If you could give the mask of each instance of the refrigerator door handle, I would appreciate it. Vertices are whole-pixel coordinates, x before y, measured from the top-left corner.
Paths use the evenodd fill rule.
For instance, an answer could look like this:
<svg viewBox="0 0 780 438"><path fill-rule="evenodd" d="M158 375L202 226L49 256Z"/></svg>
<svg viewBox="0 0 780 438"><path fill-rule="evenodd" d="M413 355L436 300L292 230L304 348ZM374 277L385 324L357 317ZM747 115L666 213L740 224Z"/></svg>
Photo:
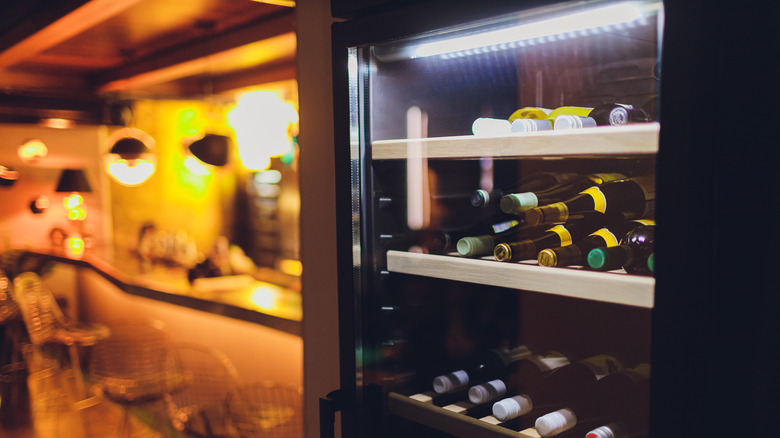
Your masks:
<svg viewBox="0 0 780 438"><path fill-rule="evenodd" d="M335 438L335 414L343 409L343 391L340 389L335 389L319 399L319 412L320 438Z"/></svg>

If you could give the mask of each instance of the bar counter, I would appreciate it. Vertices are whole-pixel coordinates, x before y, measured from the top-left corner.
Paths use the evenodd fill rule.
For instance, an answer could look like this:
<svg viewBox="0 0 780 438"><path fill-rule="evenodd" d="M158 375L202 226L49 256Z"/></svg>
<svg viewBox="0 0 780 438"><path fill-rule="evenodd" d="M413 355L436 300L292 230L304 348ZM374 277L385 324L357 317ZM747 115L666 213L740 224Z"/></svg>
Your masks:
<svg viewBox="0 0 780 438"><path fill-rule="evenodd" d="M192 284L187 280L187 268L157 262L143 261L128 250L110 247L90 248L81 256L71 256L61 250L24 248L21 253L26 257L39 257L44 260L71 265L92 270L126 293L262 325L297 336L301 336L301 321L302 317L300 283L299 278L289 277L267 268L260 268L252 275L241 275L196 279Z"/></svg>

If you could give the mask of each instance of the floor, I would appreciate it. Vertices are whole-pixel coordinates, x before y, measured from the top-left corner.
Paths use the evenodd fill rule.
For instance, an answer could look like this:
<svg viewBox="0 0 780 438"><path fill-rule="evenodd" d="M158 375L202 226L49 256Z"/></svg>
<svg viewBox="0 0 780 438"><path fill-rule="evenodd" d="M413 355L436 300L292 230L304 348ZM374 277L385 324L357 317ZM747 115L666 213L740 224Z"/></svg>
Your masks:
<svg viewBox="0 0 780 438"><path fill-rule="evenodd" d="M74 403L73 379L68 371L49 369L28 374L26 391L18 382L3 382L6 386L1 396L5 397L0 414L0 438L106 438L121 437L144 438L164 438L176 436L176 431L166 429L167 425L156 417L150 409L137 407L126 411L122 406L115 404L99 395L94 395L84 401ZM16 383L16 387L7 386L12 383ZM12 403L6 403L10 397Z"/></svg>

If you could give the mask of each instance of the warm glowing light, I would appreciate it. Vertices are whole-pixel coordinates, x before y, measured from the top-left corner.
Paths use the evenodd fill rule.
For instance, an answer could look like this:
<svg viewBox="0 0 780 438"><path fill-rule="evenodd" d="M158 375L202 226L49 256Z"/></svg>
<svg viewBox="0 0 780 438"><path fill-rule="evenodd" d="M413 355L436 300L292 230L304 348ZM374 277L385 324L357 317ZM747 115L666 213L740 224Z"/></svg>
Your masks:
<svg viewBox="0 0 780 438"><path fill-rule="evenodd" d="M622 26L632 26L644 24L644 13L637 5L630 3L621 3L587 10L549 19L491 31L423 44L418 47L414 57L424 57L440 55L450 58L483 53L510 48L522 47L527 44L537 44L575 36L584 36L618 28Z"/></svg>
<svg viewBox="0 0 780 438"><path fill-rule="evenodd" d="M116 181L125 186L136 186L146 181L155 171L155 164L151 161L136 159L138 160L125 160L121 158L107 163L107 171Z"/></svg>
<svg viewBox="0 0 780 438"><path fill-rule="evenodd" d="M76 193L72 193L63 199L63 204L67 210L71 210L76 208L80 206L83 202L83 198L80 194Z"/></svg>
<svg viewBox="0 0 780 438"><path fill-rule="evenodd" d="M18 156L25 162L33 162L48 155L48 150L45 144L41 140L31 139L26 141L18 148L17 152Z"/></svg>
<svg viewBox="0 0 780 438"><path fill-rule="evenodd" d="M293 105L282 100L277 92L267 91L256 91L245 94L241 97L236 107L228 113L228 121L235 132L239 158L246 169L253 170L262 170L267 168L271 157L279 156L289 153L292 147L292 133L298 121L298 115Z"/></svg>
<svg viewBox="0 0 780 438"><path fill-rule="evenodd" d="M39 123L41 126L58 129L66 129L72 127L75 123L71 120L59 118L48 118L46 119L41 119Z"/></svg>
<svg viewBox="0 0 780 438"><path fill-rule="evenodd" d="M105 163L107 173L119 184L130 187L137 186L148 180L155 171L156 167L156 156L153 151L156 142L150 135L140 129L132 128L122 128L112 133L108 140L108 144L112 146L111 150L106 154ZM126 146L130 144L129 148L120 146Z"/></svg>
<svg viewBox="0 0 780 438"><path fill-rule="evenodd" d="M263 309L268 310L275 308L277 294L275 290L264 286L260 286L253 291L250 298L250 301L257 306Z"/></svg>
<svg viewBox="0 0 780 438"><path fill-rule="evenodd" d="M79 207L74 208L68 210L68 217L70 220L79 221L83 221L87 218L86 217L87 214L85 209L79 206Z"/></svg>
<svg viewBox="0 0 780 438"><path fill-rule="evenodd" d="M71 256L79 256L83 255L85 248L84 240L79 237L67 237L65 243L66 253Z"/></svg>
<svg viewBox="0 0 780 438"><path fill-rule="evenodd" d="M196 158L192 156L185 156L183 163L185 167L190 172L195 175L202 176L209 176L212 172L208 165L205 164Z"/></svg>
<svg viewBox="0 0 780 438"><path fill-rule="evenodd" d="M265 170L257 173L254 178L255 183L262 184L277 184L282 180L282 175L280 171L276 170Z"/></svg>
<svg viewBox="0 0 780 438"><path fill-rule="evenodd" d="M302 264L299 260L283 259L278 264L278 269L282 272L289 275L296 276L302 276Z"/></svg>

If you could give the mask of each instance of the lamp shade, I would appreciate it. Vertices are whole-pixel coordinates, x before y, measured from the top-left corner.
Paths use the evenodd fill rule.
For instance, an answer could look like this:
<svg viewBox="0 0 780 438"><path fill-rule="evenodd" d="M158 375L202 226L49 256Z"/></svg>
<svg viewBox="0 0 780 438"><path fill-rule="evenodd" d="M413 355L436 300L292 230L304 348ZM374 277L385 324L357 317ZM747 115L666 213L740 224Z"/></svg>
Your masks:
<svg viewBox="0 0 780 438"><path fill-rule="evenodd" d="M86 177L85 172L81 169L64 169L61 175L56 188L56 192L92 192L91 187Z"/></svg>
<svg viewBox="0 0 780 438"><path fill-rule="evenodd" d="M126 160L137 159L146 154L150 154L151 150L146 144L139 139L132 137L124 137L116 141L110 150L110 154L115 154Z"/></svg>
<svg viewBox="0 0 780 438"><path fill-rule="evenodd" d="M190 144L189 149L194 156L203 162L215 166L223 166L227 164L229 147L229 137L215 134L206 134L204 137Z"/></svg>

